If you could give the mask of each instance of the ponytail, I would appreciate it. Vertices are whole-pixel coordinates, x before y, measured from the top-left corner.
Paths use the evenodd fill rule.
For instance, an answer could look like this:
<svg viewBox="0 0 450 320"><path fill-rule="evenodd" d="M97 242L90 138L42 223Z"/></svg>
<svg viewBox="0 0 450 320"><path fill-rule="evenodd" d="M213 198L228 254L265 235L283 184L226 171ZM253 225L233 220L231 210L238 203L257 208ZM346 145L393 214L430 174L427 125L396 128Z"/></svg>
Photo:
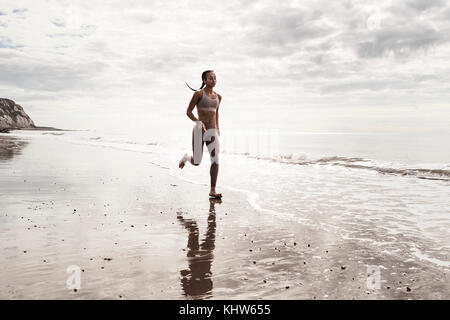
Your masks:
<svg viewBox="0 0 450 320"><path fill-rule="evenodd" d="M195 89L192 88L192 86L191 88L187 82L184 83L193 91L198 91ZM197 89L199 90L202 89L203 88L205 84L203 82L202 85L200 88L200 89Z"/></svg>
<svg viewBox="0 0 450 320"><path fill-rule="evenodd" d="M187 82L184 83L193 91L201 90L205 85L204 79L205 81L206 79L206 78L208 74L209 73L214 71L212 70L207 70L202 73L202 84L200 88L196 90L189 86Z"/></svg>

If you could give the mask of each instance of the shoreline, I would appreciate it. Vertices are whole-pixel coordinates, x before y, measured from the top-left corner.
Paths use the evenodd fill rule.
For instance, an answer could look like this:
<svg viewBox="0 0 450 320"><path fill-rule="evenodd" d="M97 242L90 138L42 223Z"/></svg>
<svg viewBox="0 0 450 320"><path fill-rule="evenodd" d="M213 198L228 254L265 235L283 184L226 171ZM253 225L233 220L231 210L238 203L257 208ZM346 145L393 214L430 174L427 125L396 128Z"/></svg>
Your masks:
<svg viewBox="0 0 450 320"><path fill-rule="evenodd" d="M6 163L0 156L0 191L2 206L0 211L1 263L5 271L0 277L0 297L6 299L280 299L448 299L448 274L419 261L401 261L402 257L374 251L363 243L340 238L335 234L280 219L267 213L258 212L250 206L244 194L226 189L221 202L208 200L208 187L184 181L168 174L167 169L149 163L149 155L46 139L28 139L26 145L15 145L20 151L8 153ZM67 268L72 265L80 266L81 272L81 289L75 292L66 288ZM371 265L381 266L381 289L367 289L367 267Z"/></svg>
<svg viewBox="0 0 450 320"><path fill-rule="evenodd" d="M60 129L58 128L42 126L35 126L37 127L23 128L0 128L0 133L9 133L13 131L78 131L76 130Z"/></svg>
<svg viewBox="0 0 450 320"><path fill-rule="evenodd" d="M21 130L28 131L78 131L76 130L61 129L57 128L44 126L35 126L37 127L29 128L12 128L8 130L13 131L17 131Z"/></svg>

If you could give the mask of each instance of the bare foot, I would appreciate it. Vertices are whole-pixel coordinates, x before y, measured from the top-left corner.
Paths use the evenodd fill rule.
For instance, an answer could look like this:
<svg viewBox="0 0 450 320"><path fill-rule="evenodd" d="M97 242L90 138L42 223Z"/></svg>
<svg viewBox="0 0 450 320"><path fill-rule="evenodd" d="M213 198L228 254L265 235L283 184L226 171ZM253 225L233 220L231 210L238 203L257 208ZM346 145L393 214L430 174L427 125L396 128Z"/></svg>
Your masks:
<svg viewBox="0 0 450 320"><path fill-rule="evenodd" d="M216 199L220 199L222 198L222 194L221 193L217 193L214 191L213 191L209 193L209 196L214 198Z"/></svg>
<svg viewBox="0 0 450 320"><path fill-rule="evenodd" d="M189 157L186 153L182 158L179 163L179 168L182 169L184 169L182 168L186 165L185 164Z"/></svg>

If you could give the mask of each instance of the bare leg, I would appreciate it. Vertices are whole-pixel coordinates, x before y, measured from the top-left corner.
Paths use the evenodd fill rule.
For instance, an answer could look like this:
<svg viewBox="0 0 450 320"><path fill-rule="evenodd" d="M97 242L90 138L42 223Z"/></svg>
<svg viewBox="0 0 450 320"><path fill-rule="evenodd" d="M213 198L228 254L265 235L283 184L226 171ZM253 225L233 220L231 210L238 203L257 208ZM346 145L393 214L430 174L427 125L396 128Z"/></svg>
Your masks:
<svg viewBox="0 0 450 320"><path fill-rule="evenodd" d="M209 195L212 197L217 198L221 198L222 194L221 193L217 193L215 189L218 175L219 167L218 158L214 158L217 160L215 162L213 158L219 150L219 145L218 136L216 136L211 138L215 140L213 140L209 142L207 142L207 146L209 146L209 144L217 139L217 140L215 144L216 149L215 147L213 150L211 145L208 149L210 153L211 157L210 175L211 187Z"/></svg>
<svg viewBox="0 0 450 320"><path fill-rule="evenodd" d="M223 195L220 193L216 193L215 188L218 174L219 168L219 164L215 163L212 163L210 169L211 183L211 187L209 195L216 198L219 198Z"/></svg>
<svg viewBox="0 0 450 320"><path fill-rule="evenodd" d="M192 165L197 166L201 163L203 152L203 145L204 143L202 138L201 145L201 156L199 160L199 163L194 163L194 157L187 154L185 154L182 158L179 163L179 167L180 169L184 168L186 162L189 161ZM194 133L195 127L192 132L192 146L193 154L195 154L194 145ZM201 132L204 133L204 131Z"/></svg>

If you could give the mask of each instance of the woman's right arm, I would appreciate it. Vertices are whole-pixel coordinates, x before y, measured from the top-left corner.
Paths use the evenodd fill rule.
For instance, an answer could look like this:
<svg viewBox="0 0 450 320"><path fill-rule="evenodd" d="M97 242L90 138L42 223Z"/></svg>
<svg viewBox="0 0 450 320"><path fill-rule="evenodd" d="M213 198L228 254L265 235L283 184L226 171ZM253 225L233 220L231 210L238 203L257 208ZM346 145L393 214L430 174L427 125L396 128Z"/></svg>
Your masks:
<svg viewBox="0 0 450 320"><path fill-rule="evenodd" d="M200 91L196 91L198 92L195 92L190 102L186 113L189 118L197 123L199 126L200 122L204 132L205 130L206 132L206 127L204 123L195 117L192 111L193 111L194 107L196 106L202 95L202 92Z"/></svg>
<svg viewBox="0 0 450 320"><path fill-rule="evenodd" d="M194 93L190 102L187 109L186 113L189 118L193 121L199 121L195 116L193 113L193 110L197 104L199 100L200 92L198 92L198 91Z"/></svg>

